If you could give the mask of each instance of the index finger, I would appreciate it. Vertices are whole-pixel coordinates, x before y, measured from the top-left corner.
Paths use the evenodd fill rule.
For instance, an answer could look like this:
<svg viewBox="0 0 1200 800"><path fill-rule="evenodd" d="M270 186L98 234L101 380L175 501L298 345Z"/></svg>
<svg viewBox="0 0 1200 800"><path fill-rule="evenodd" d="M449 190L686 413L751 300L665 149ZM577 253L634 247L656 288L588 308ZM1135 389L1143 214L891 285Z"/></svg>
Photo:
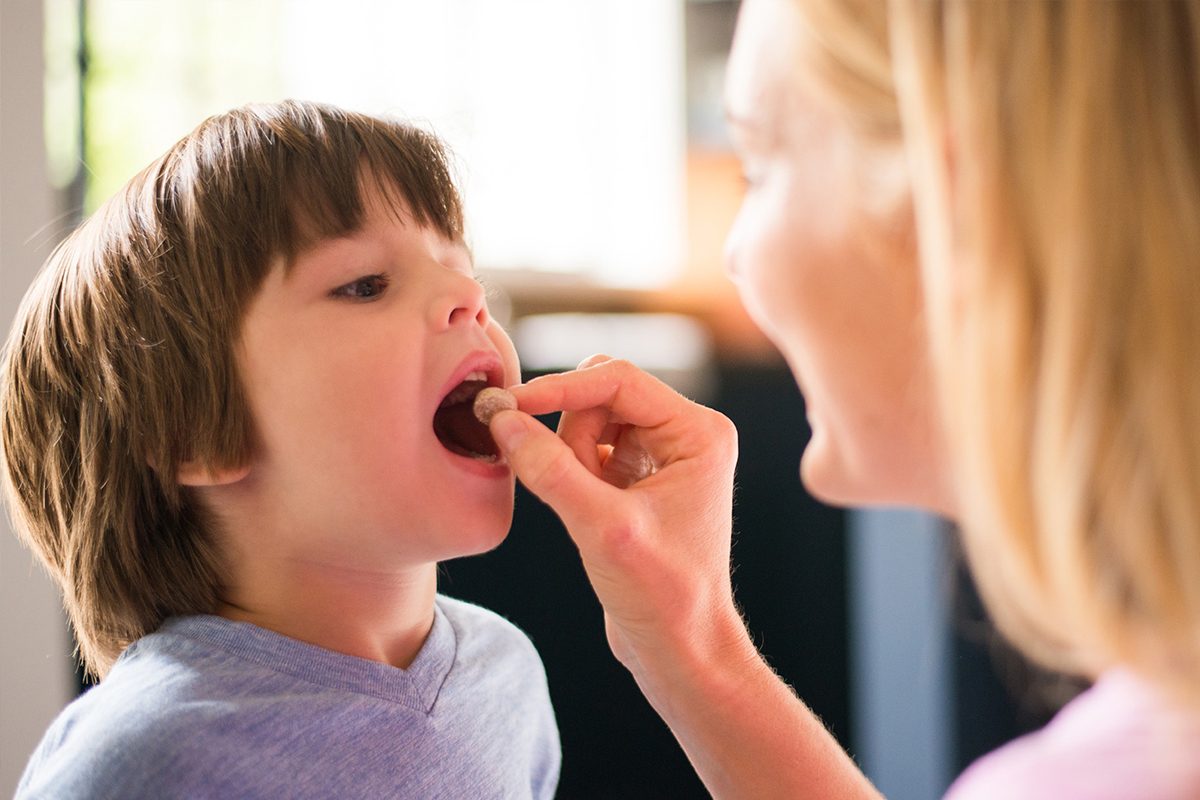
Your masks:
<svg viewBox="0 0 1200 800"><path fill-rule="evenodd" d="M534 415L560 411L578 411L600 407L606 407L623 422L641 427L654 427L667 422L686 410L690 402L664 383L625 360L613 359L575 370L538 377L523 385L509 387L522 411Z"/></svg>

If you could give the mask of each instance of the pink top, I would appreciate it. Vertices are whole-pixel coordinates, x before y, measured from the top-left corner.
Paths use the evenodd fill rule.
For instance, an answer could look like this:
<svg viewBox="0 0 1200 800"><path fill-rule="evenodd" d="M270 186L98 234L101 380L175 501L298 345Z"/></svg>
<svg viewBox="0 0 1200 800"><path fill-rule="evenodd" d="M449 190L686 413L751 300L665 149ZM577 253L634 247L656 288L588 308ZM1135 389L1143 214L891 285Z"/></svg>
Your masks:
<svg viewBox="0 0 1200 800"><path fill-rule="evenodd" d="M1169 704L1155 688L1128 670L1116 669L1105 673L1093 687L1065 706L1044 729L1016 740L974 762L951 787L944 800L1061 800L1065 798L1085 798L1089 800L1200 800L1200 712L1183 710Z"/></svg>

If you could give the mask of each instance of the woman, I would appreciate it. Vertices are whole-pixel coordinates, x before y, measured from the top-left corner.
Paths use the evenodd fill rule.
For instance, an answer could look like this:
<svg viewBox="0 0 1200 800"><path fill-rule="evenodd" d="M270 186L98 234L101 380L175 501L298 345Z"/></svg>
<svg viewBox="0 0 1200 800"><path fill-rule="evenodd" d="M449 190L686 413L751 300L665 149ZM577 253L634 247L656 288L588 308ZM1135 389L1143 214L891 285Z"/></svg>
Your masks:
<svg viewBox="0 0 1200 800"><path fill-rule="evenodd" d="M1180 2L990 2L986 0L745 0L730 66L727 104L750 187L729 243L729 268L755 318L784 354L805 393L814 435L802 461L802 478L812 492L835 503L919 505L959 521L973 572L1001 629L1039 661L1098 681L1044 730L980 760L951 789L949 797L1200 798L1200 239L1200 5ZM724 417L690 403L631 366L597 357L574 372L534 381L516 391L522 413L565 410L557 437L520 412L500 413L491 426L519 477L558 512L576 542L606 614L610 645L677 736L708 788L718 797L878 797L876 792L801 702L772 673L752 646L731 597L728 564L735 432Z"/></svg>

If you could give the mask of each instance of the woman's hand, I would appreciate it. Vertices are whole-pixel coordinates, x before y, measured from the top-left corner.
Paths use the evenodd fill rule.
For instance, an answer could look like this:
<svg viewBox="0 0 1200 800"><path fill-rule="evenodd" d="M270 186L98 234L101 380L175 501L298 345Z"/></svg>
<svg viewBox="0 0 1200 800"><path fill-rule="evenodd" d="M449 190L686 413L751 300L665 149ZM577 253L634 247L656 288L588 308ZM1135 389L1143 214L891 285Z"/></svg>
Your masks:
<svg viewBox="0 0 1200 800"><path fill-rule="evenodd" d="M521 412L502 412L492 420L491 430L520 480L556 511L579 548L586 571L605 610L609 643L616 657L631 670L654 703L656 679L669 680L663 670L710 663L715 651L750 645L733 600L730 582L730 555L733 475L737 454L736 429L722 414L691 402L655 378L624 361L594 355L575 371L541 377L512 389ZM528 415L563 410L557 436Z"/></svg>
<svg viewBox="0 0 1200 800"><path fill-rule="evenodd" d="M712 796L720 798L880 798L822 725L758 655L731 597L730 562L733 473L737 455L736 431L727 417L690 401L627 362L596 355L571 372L542 377L513 389L520 411L501 411L491 420L491 430L519 479L556 511L579 548L585 568L604 609L610 647L675 734ZM528 415L563 410L557 436Z"/></svg>

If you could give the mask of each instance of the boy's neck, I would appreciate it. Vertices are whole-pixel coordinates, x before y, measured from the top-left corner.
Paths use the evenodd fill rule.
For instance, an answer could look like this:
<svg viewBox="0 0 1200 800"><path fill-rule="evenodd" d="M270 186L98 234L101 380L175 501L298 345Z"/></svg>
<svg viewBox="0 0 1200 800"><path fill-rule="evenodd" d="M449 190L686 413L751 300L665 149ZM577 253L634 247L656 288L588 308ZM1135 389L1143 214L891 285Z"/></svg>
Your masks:
<svg viewBox="0 0 1200 800"><path fill-rule="evenodd" d="M383 573L335 568L328 565L286 560L252 566L242 563L231 589L227 590L216 613L231 620L249 622L274 632L334 651L407 669L415 658L432 628L436 590L436 563L417 565L399 573Z"/></svg>

